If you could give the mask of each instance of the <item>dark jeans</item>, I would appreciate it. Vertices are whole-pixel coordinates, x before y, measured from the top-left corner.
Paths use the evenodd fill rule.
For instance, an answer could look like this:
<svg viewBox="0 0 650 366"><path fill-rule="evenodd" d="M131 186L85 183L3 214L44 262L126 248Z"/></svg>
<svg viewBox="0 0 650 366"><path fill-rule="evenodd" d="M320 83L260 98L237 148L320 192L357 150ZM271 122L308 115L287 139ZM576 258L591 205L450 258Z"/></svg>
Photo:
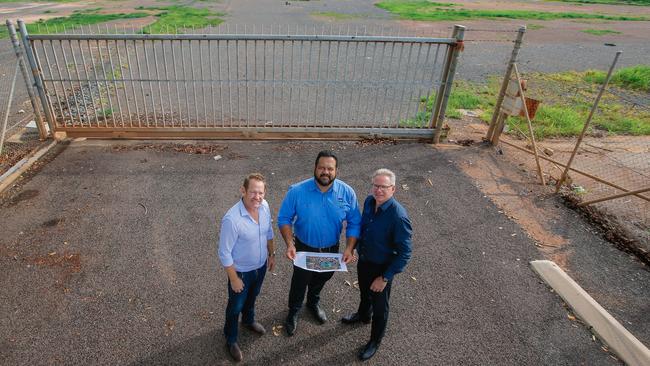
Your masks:
<svg viewBox="0 0 650 366"><path fill-rule="evenodd" d="M386 268L386 264L377 264L365 261L359 261L357 266L360 295L360 302L358 310L359 316L363 319L367 319L372 315L371 339L380 343L385 333L389 312L389 300L392 280L388 282L382 292L375 292L370 290L370 286L376 277L382 276Z"/></svg>
<svg viewBox="0 0 650 366"><path fill-rule="evenodd" d="M239 317L240 313L242 314L242 324L252 324L255 320L255 313L254 308L256 298L260 292L261 288L266 272L267 264L258 269L246 272L237 272L237 275L242 279L244 286L242 292L236 293L233 291L229 279L228 284L228 301L225 318L224 333L228 344L232 344L237 342Z"/></svg>
<svg viewBox="0 0 650 366"><path fill-rule="evenodd" d="M320 293L326 282L333 276L334 272L316 272L310 271L294 266L289 295L289 313L294 314L298 312L302 306L306 291L307 293L307 306L314 307L320 302ZM299 239L295 238L296 251L320 252L329 253L338 253L339 247L338 243L326 248L314 248L302 243Z"/></svg>

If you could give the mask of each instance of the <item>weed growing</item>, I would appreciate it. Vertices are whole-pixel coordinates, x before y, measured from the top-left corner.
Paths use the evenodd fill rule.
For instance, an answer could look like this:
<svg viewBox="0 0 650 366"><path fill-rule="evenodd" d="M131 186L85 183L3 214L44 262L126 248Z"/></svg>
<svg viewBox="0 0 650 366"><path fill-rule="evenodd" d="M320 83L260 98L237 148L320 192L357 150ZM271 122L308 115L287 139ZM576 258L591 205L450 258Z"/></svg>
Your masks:
<svg viewBox="0 0 650 366"><path fill-rule="evenodd" d="M147 34L176 33L182 33L186 30L204 28L210 26L217 26L224 21L218 17L224 16L224 13L214 12L208 9L202 8L200 9L187 6L173 5L175 6L153 7L138 7L137 10L158 10L162 11L155 15L158 19L153 23L148 25L142 29L142 33Z"/></svg>

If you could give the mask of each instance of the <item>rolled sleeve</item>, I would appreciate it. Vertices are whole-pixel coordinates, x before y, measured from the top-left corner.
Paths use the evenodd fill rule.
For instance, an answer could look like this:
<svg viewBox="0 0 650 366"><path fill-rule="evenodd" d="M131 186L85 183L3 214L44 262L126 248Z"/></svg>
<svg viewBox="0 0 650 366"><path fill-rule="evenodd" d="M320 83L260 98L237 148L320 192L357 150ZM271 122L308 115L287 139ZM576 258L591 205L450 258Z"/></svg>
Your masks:
<svg viewBox="0 0 650 366"><path fill-rule="evenodd" d="M353 191L351 195L350 209L347 213L346 218L347 223L346 230L346 238L354 237L355 238L359 238L361 229L361 216L357 199L356 195Z"/></svg>
<svg viewBox="0 0 650 366"><path fill-rule="evenodd" d="M233 266L234 262L232 255L233 248L235 243L237 239L237 229L233 221L227 218L223 218L221 225L221 229L219 239L218 253L221 264L225 267Z"/></svg>
<svg viewBox="0 0 650 366"><path fill-rule="evenodd" d="M404 269L411 257L412 247L411 236L412 238L412 228L410 220L407 216L402 216L396 225L393 239L395 246L396 255L384 273L384 277L388 280L392 280L395 274L401 273Z"/></svg>

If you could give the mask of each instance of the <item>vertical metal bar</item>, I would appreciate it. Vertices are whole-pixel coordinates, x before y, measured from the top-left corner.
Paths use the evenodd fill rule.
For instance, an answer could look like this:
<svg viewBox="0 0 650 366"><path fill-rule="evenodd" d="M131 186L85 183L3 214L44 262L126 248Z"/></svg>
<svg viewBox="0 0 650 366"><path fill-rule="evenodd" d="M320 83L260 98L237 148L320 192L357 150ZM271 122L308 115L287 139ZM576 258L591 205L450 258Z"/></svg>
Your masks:
<svg viewBox="0 0 650 366"><path fill-rule="evenodd" d="M144 89L144 85L142 68L140 64L140 59L138 55L136 42L137 41L133 40L134 55L136 60L136 64L138 68L138 73L140 81L139 80L140 89L142 96L143 106L144 112L144 116L146 127L149 127L149 115L147 107L147 100ZM138 120L138 127L142 127L141 121L139 117ZM144 48L144 40L142 43Z"/></svg>
<svg viewBox="0 0 650 366"><path fill-rule="evenodd" d="M444 96L441 102L439 112L436 117L436 129L434 133L434 138L433 143L437 144L439 141L447 104L452 87L459 53L462 51L465 27L460 25L455 25L452 37L456 39L457 41L450 53L450 55L447 79L445 82Z"/></svg>
<svg viewBox="0 0 650 366"><path fill-rule="evenodd" d="M199 61L201 84L202 99L204 110L205 127L208 127L207 109L207 105L205 97L206 93L205 89L205 85L206 79L205 80L203 69L204 69L203 65L204 63L202 42L200 39L198 42L200 60Z"/></svg>
<svg viewBox="0 0 650 366"><path fill-rule="evenodd" d="M511 55L501 87L494 109L493 113L486 137L488 140L493 141L497 118L501 111L501 107L504 98L508 83L511 77L514 63L517 62L518 53L521 47L524 35L526 31L526 26L521 26L518 31L518 32Z"/></svg>
<svg viewBox="0 0 650 366"><path fill-rule="evenodd" d="M129 115L129 124L132 128L132 115L130 107L130 104L128 96L128 89L126 85L126 79L122 70L123 68L123 64L120 51L120 46L117 40L114 40L114 45L116 50L118 62L120 69L120 73L122 77L122 87L124 92L124 96L128 117ZM125 51L128 52L128 50L126 46L126 42L124 42ZM121 127L125 127L124 119L123 122ZM126 66L130 69L130 64ZM122 113L122 109L120 107L121 111ZM114 30L117 32L117 29Z"/></svg>
<svg viewBox="0 0 650 366"><path fill-rule="evenodd" d="M426 112L429 105L430 100L434 98L435 80L434 80L436 73L436 69L438 61L439 52L442 45L441 44L437 44L435 53L433 67L432 65L429 83L430 86L427 91L427 97L425 103L425 118L426 116ZM435 108L432 104L431 112L432 116ZM424 127L429 127L429 125L425 125ZM445 58L447 57L442 57Z"/></svg>
<svg viewBox="0 0 650 366"><path fill-rule="evenodd" d="M298 86L297 117L296 126L300 127L301 119L301 107L302 99L303 79L304 59L303 59L304 41L300 41L300 48L298 61L300 66L298 77ZM302 32L306 34L306 29Z"/></svg>
<svg viewBox="0 0 650 366"><path fill-rule="evenodd" d="M516 63L513 66L513 70L515 74L521 100L525 116L527 121L527 125L530 135L530 140L535 158L537 169L538 174L542 185L545 186L546 184L539 158L537 147L534 135L534 132L526 103L526 100L523 88L522 88L520 75L518 71Z"/></svg>
<svg viewBox="0 0 650 366"><path fill-rule="evenodd" d="M374 123L374 118L370 118L369 111L370 106L370 102L372 98L372 94L374 90L375 96L379 93L377 91L379 87L369 87L368 94L366 98L366 107L364 111L364 115L369 118L368 125L372 127L378 127L373 125ZM373 74L377 58L377 50L380 44L376 42L374 44L374 48L373 52L372 61L369 74L369 80L371 83L374 79ZM378 71L377 75L379 76L380 74ZM374 109L374 104L373 107Z"/></svg>
<svg viewBox="0 0 650 366"><path fill-rule="evenodd" d="M294 56L295 42L292 38L291 43L291 59L289 71L290 73L290 78L291 82L289 84L289 105L288 122L288 126L291 127L292 125L292 112L293 108L292 107L293 85L295 81L294 78Z"/></svg>
<svg viewBox="0 0 650 366"><path fill-rule="evenodd" d="M257 40L252 40L253 50L253 73L254 77L253 84L254 89L253 90L253 99L254 117L253 115L254 121L254 125L256 125L258 120L258 112L257 91L259 82L258 71L259 70L257 62ZM253 33L255 33L255 29L254 27Z"/></svg>
<svg viewBox="0 0 650 366"><path fill-rule="evenodd" d="M246 127L250 127L250 112L249 108L250 104L249 93L250 85L249 81L250 81L249 67L248 58L248 45L249 41L244 40L244 68L245 66L244 75L245 79L244 80L244 84L246 103ZM244 31L246 34L246 26Z"/></svg>
<svg viewBox="0 0 650 366"><path fill-rule="evenodd" d="M41 63L38 50L36 46L36 41L32 41L32 49L34 53L34 59L38 70L40 70L41 76L43 83L44 92L47 97L47 102L49 109L52 114L53 119L52 120L56 127L56 116L54 116L54 107L51 99L48 92L47 85L45 84L44 73L44 68ZM44 41L40 41L41 43L41 48L45 51Z"/></svg>
<svg viewBox="0 0 650 366"><path fill-rule="evenodd" d="M389 115L389 119L392 119L394 114L396 104L399 105L398 94L399 93L398 86L400 82L400 75L399 75L401 68L402 70L401 64L404 48L404 43L399 43L400 47L399 55L396 61L395 73L394 82L395 87L393 91L393 103L392 103ZM397 118L396 126L399 126L399 111L396 120ZM399 35L399 29L398 32Z"/></svg>
<svg viewBox="0 0 650 366"><path fill-rule="evenodd" d="M47 131L35 96L32 88L34 87L23 59L23 50L20 45L14 24L8 19L6 23L9 31L10 37L18 62L19 66L34 113L38 128L40 140L44 140L47 136Z"/></svg>
<svg viewBox="0 0 650 366"><path fill-rule="evenodd" d="M157 58L155 43L156 45L156 39L151 41L152 46L152 50L155 72L155 76L157 80L156 82L158 85L158 89L160 100L161 116L163 127L166 127L165 111L163 98L162 87L162 80L158 64L158 56ZM161 41L161 45L162 43L164 41ZM157 128L159 126L156 124ZM153 92L152 97L153 99ZM164 48L163 51L164 54Z"/></svg>
<svg viewBox="0 0 650 366"><path fill-rule="evenodd" d="M207 41L208 49L209 71L210 77L209 79L210 81L211 101L212 127L216 127L216 111L215 105L214 82L215 79L213 69L213 61L212 52L213 44L212 46L213 41ZM207 117L206 120L207 123Z"/></svg>
<svg viewBox="0 0 650 366"><path fill-rule="evenodd" d="M136 111L136 117L139 128L141 126L140 117L140 112L138 102L138 96L136 92L134 77L133 70L133 64L131 61L130 53L128 49L128 45L126 40L124 40L124 46L128 65L130 82ZM133 121L130 117L130 127L133 127ZM133 42L134 48L135 48L135 42Z"/></svg>
<svg viewBox="0 0 650 366"><path fill-rule="evenodd" d="M285 60L285 52L287 41L281 41L282 53L280 67L280 74L281 72L280 78L281 82L279 86L280 88L280 102L277 104L281 107L279 108L280 116L279 121L281 125L284 125L284 95L285 88L284 86L286 81L284 76ZM280 30L277 31L280 32Z"/></svg>
<svg viewBox="0 0 650 366"><path fill-rule="evenodd" d="M317 125L318 115L317 116L318 110L318 106L319 96L321 81L320 75L321 53L324 41L315 41L318 43L317 62L316 76L314 80L315 84L314 84L316 95L314 102L314 121L313 123L314 127ZM323 31L321 28L321 33ZM327 68L327 63L326 66Z"/></svg>
<svg viewBox="0 0 650 366"><path fill-rule="evenodd" d="M309 112L309 98L311 89L310 87L311 73L312 55L315 41L308 41L309 51L309 55L307 60L308 69L304 84L307 90L306 93L306 113L303 119L306 127L308 122L310 113ZM300 107L299 110L303 110ZM315 34L315 29L314 32Z"/></svg>
<svg viewBox="0 0 650 366"><path fill-rule="evenodd" d="M268 121L267 115L266 110L267 112L267 103L266 98L268 86L266 75L266 66L267 68L266 60L266 56L268 45L268 41L262 41L263 46L262 59L263 70L262 68L262 83L263 95L262 100L263 98L262 105L263 103L262 121ZM266 122L262 125L266 126ZM264 33L263 28L261 33Z"/></svg>
<svg viewBox="0 0 650 366"><path fill-rule="evenodd" d="M161 43L163 62L163 68L165 81L166 81L169 111L169 117L170 123L173 128L174 124L174 113L172 100L171 83L171 77L169 74L168 64L166 56L167 52L165 50L165 44L164 39ZM170 40L170 49L172 46L172 40ZM163 119L163 125L165 122Z"/></svg>
<svg viewBox="0 0 650 366"><path fill-rule="evenodd" d="M224 109L223 88L223 82L221 60L221 54L222 54L220 45L222 41L217 41L217 59L218 63L217 65L219 84L220 107L221 115L221 123L222 127L225 127ZM226 45L227 47L227 42Z"/></svg>
<svg viewBox="0 0 650 366"><path fill-rule="evenodd" d="M152 109L154 122L154 126L158 128L158 123L156 109L155 100L154 89L152 81L153 78L150 71L149 59L146 44L146 40L142 40L142 48L144 56L144 63L146 71L149 87L149 92L152 105Z"/></svg>
<svg viewBox="0 0 650 366"><path fill-rule="evenodd" d="M179 78L177 74L178 64L176 57L175 48L173 40L170 43L173 71L173 76L175 85L176 93L176 97L178 105L178 125L182 127L183 121L183 111L180 93L180 84L181 80ZM182 47L182 41L178 40L179 47ZM172 127L175 126L172 120Z"/></svg>
<svg viewBox="0 0 650 366"><path fill-rule="evenodd" d="M184 89L184 93L186 108L187 122L187 126L191 126L191 115L189 105L189 98L187 84L187 78L185 68L185 57L186 52L183 52L183 42L181 39L179 42L181 57L181 67L182 71L181 75L183 82ZM182 128L182 121L181 126Z"/></svg>
<svg viewBox="0 0 650 366"><path fill-rule="evenodd" d="M37 91L41 100L41 102L50 131L54 132L54 123L52 114L44 88L39 69L38 69L31 45L30 41L29 41L26 27L23 21L19 19L18 23L24 50L31 68Z"/></svg>
<svg viewBox="0 0 650 366"><path fill-rule="evenodd" d="M274 112L275 110L274 106L276 105L275 95L276 85L275 70L276 66L276 45L277 41L273 39L272 43L271 60L271 78L272 82L271 87L271 117L269 121L272 123L275 121L275 116ZM271 33L273 33L273 28L271 28ZM277 103L277 105L281 106L281 103Z"/></svg>
<svg viewBox="0 0 650 366"><path fill-rule="evenodd" d="M571 167L573 161L582 141L591 121L594 114L597 109L600 100L604 92L608 85L612 75L617 62L619 58L623 51L617 51L614 59L609 69L606 77L600 88L599 92L596 98L581 132L576 142L575 146L562 174L556 185L555 193L558 193L567 176L568 172Z"/></svg>
<svg viewBox="0 0 650 366"><path fill-rule="evenodd" d="M240 100L240 91L239 70L239 66L240 68L239 61L239 40L235 40L235 67L236 65L235 72L236 72L235 77L236 86L237 92L237 96L236 100L237 104L237 115L238 125L241 120L241 112L239 100ZM240 127L242 126L237 126Z"/></svg>
<svg viewBox="0 0 650 366"><path fill-rule="evenodd" d="M115 67L112 58L112 53L110 49L108 40L105 41L107 53L109 58L109 62L111 70L111 78L113 82L113 87L119 111L121 126L124 127L124 119L123 112L120 101L120 97L118 92L116 79L115 76ZM124 80L123 79L121 65L118 65L119 69L119 73L120 79ZM114 42L115 48L118 48L116 40ZM107 30L108 33L108 27Z"/></svg>
<svg viewBox="0 0 650 366"><path fill-rule="evenodd" d="M103 78L104 80L105 88L109 104L110 117L113 117L112 119L113 123L113 127L115 127L115 119L113 116L114 110L112 103L112 100L110 94L110 88L107 81L107 76L104 63L103 56L101 50L100 43L99 45L99 40L95 40L98 51L100 62L104 76ZM108 118L105 117L105 123L107 126L108 122ZM112 75L112 71L111 69L111 73Z"/></svg>
<svg viewBox="0 0 650 366"><path fill-rule="evenodd" d="M230 64L229 45L230 41L226 40L226 48L227 70L228 83L229 105L229 115L230 127L232 127L233 114L232 93L232 81L230 68Z"/></svg>

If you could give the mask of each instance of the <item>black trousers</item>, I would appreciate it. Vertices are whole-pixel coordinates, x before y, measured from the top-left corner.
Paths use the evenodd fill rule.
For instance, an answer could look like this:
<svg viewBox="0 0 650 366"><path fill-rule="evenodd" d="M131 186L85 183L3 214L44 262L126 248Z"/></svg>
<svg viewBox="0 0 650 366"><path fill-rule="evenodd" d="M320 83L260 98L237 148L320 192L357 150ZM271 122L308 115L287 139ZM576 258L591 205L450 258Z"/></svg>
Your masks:
<svg viewBox="0 0 650 366"><path fill-rule="evenodd" d="M320 300L320 293L326 282L333 277L334 272L316 272L310 271L294 266L289 295L289 301L288 305L290 314L294 314L298 312L302 306L306 291L307 293L307 306L316 306ZM311 247L302 242L297 238L295 238L296 251L320 252L329 253L338 253L339 247L338 243L326 248L317 248Z"/></svg>
<svg viewBox="0 0 650 366"><path fill-rule="evenodd" d="M369 319L372 315L371 336L372 341L381 342L384 335L387 324L389 312L389 300L392 280L389 280L382 292L375 292L369 289L375 278L382 276L387 266L386 264L377 264L365 261L359 261L357 266L360 295L360 302L358 310L359 316L363 319Z"/></svg>

